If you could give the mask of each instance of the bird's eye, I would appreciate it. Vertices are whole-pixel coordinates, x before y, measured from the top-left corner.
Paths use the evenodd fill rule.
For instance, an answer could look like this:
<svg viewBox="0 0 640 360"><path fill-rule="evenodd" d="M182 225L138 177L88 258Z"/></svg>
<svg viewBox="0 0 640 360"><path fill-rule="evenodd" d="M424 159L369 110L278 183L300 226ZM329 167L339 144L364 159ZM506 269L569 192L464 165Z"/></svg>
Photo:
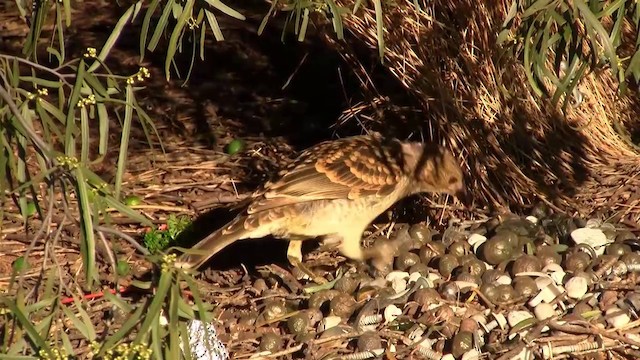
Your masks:
<svg viewBox="0 0 640 360"><path fill-rule="evenodd" d="M459 180L455 177L450 177L448 181L449 185L451 185L457 182Z"/></svg>

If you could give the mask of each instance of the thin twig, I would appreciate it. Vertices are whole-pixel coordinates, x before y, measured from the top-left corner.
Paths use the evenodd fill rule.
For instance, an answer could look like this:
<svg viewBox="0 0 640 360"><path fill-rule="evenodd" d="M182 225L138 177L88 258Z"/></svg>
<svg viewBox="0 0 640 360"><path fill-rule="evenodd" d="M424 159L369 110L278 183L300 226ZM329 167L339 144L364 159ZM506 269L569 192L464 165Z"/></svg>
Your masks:
<svg viewBox="0 0 640 360"><path fill-rule="evenodd" d="M103 226L96 226L96 230L112 234L118 236L122 238L128 242L141 253L146 256L150 254L149 251L140 244L132 237L123 232L119 231L119 230Z"/></svg>

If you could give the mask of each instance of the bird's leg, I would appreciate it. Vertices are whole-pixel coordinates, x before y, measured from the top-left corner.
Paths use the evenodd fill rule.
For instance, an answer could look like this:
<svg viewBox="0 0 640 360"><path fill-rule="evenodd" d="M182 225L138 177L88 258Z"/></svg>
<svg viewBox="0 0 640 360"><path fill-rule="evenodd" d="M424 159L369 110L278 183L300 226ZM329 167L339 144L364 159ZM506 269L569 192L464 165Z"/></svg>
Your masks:
<svg viewBox="0 0 640 360"><path fill-rule="evenodd" d="M291 265L292 265L307 275L315 282L319 284L323 284L328 281L322 277L317 275L312 271L308 267L302 263L302 245L303 239L297 238L292 238L289 242L287 253L287 257Z"/></svg>

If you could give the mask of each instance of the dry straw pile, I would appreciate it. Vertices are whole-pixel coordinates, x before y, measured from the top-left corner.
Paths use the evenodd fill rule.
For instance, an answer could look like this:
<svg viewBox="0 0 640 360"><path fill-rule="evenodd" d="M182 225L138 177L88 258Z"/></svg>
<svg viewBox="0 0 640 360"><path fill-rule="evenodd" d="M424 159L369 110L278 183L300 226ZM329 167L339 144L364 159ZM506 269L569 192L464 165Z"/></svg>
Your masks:
<svg viewBox="0 0 640 360"><path fill-rule="evenodd" d="M513 211L541 200L560 210L585 215L596 213L613 216L617 220L636 223L640 216L640 151L633 143L627 130L636 127L640 110L637 88L623 98L617 96L617 83L608 71L589 74L578 87L583 97L581 102L567 111L566 117L548 101L536 98L528 83L521 62L508 57L497 43L497 37L511 1L440 0L421 2L422 11L416 11L413 0L400 0L395 4L387 4L384 8L385 17L386 67L423 106L425 129L434 129L434 138L445 138L449 146L463 157L469 173L467 180L475 195L477 205L508 207ZM377 51L375 13L371 10L348 18L344 27L365 41L372 51Z"/></svg>

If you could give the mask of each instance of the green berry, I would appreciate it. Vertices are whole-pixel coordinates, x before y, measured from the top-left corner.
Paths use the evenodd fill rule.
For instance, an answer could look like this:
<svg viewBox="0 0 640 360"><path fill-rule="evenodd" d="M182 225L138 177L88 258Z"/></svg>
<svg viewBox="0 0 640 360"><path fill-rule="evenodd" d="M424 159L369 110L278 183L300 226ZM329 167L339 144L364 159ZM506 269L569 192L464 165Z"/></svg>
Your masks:
<svg viewBox="0 0 640 360"><path fill-rule="evenodd" d="M120 276L125 276L129 274L130 272L130 268L129 263L123 260L118 260L116 266L117 274Z"/></svg>
<svg viewBox="0 0 640 360"><path fill-rule="evenodd" d="M141 200L140 197L133 195L125 198L124 201L127 206L134 206L139 205L141 204Z"/></svg>
<svg viewBox="0 0 640 360"><path fill-rule="evenodd" d="M233 155L243 150L244 150L245 144L243 140L237 139L235 139L229 143L226 148L226 153L230 155Z"/></svg>

